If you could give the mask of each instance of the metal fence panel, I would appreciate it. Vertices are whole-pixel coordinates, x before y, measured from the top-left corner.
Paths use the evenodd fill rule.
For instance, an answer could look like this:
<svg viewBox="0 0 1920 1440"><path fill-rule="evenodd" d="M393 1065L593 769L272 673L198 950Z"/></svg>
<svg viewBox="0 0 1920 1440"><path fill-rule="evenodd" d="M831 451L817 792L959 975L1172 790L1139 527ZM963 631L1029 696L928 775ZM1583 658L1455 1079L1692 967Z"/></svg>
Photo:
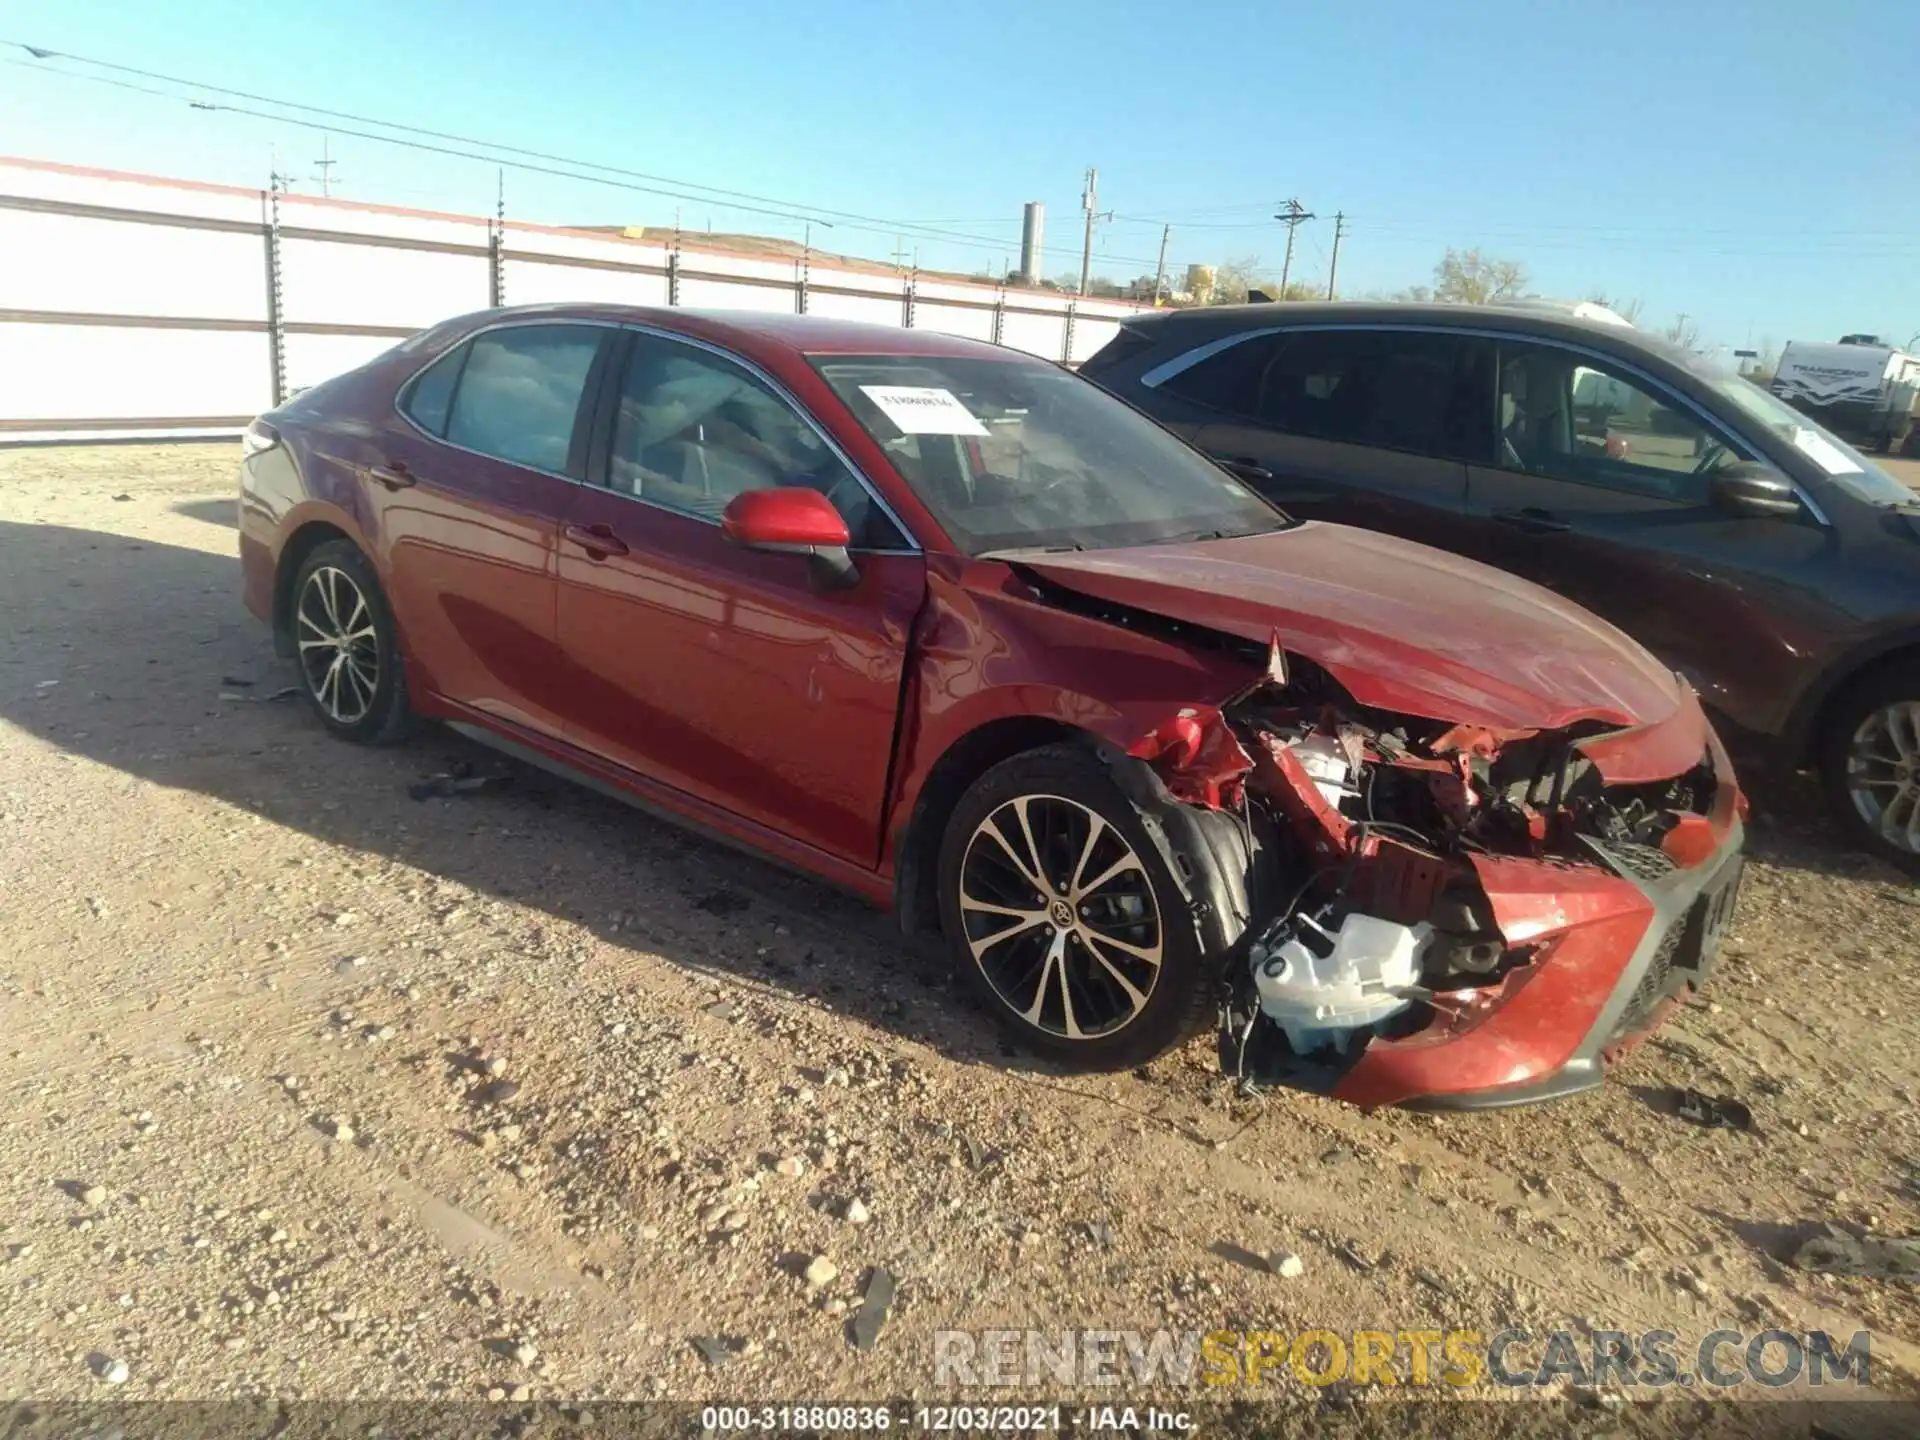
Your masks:
<svg viewBox="0 0 1920 1440"><path fill-rule="evenodd" d="M398 343L399 336L381 336L290 333L285 340L286 382L290 393L307 388L366 363Z"/></svg>
<svg viewBox="0 0 1920 1440"><path fill-rule="evenodd" d="M1004 316L1000 344L1054 360L1061 360L1065 339L1065 315L1034 314L1015 309L1010 305Z"/></svg>
<svg viewBox="0 0 1920 1440"><path fill-rule="evenodd" d="M821 288L822 278L816 273L809 291L808 308L810 314L822 317L896 326L901 323L903 290L897 289L892 294L872 295L854 295ZM835 273L831 278L835 286L848 286L850 280L880 291L889 283L884 277L852 277Z"/></svg>
<svg viewBox="0 0 1920 1440"><path fill-rule="evenodd" d="M267 343L265 331L172 329L90 325L0 324L0 420L45 420L224 417L248 417L271 406ZM252 269L260 269L257 252Z"/></svg>
<svg viewBox="0 0 1920 1440"><path fill-rule="evenodd" d="M1072 354L1067 357L1070 362L1077 364L1089 358L1117 334L1120 327L1117 321L1098 319L1076 314L1072 340Z"/></svg>
<svg viewBox="0 0 1920 1440"><path fill-rule="evenodd" d="M505 263L505 291L508 304L582 302L586 301L664 307L668 302L666 276L576 265L547 263L510 256ZM659 261L664 270L665 258L662 254Z"/></svg>
<svg viewBox="0 0 1920 1440"><path fill-rule="evenodd" d="M1067 296L975 283L839 267L816 256L759 255L707 248L699 232L685 234L675 254L657 240L283 194L0 158L0 427L0 442L75 434L184 433L236 428L273 402L277 371L289 391L309 387L379 354L406 332L494 304L493 277L500 276L506 304L576 301L793 313L803 308L811 315L920 328L1002 343L1053 360L1084 360L1138 307L1112 302L1075 302L1070 333ZM279 293L271 299L269 254L278 255ZM262 238L277 213L276 245Z"/></svg>
<svg viewBox="0 0 1920 1440"><path fill-rule="evenodd" d="M382 326L411 325L423 328L450 316L487 308L489 294L486 257L289 237L282 241L283 316L289 324L306 323ZM283 229L289 222L283 209Z"/></svg>
<svg viewBox="0 0 1920 1440"><path fill-rule="evenodd" d="M683 270L680 282L680 305L691 308L728 309L795 313L795 289L791 284L758 286L736 282L710 280L689 275Z"/></svg>
<svg viewBox="0 0 1920 1440"><path fill-rule="evenodd" d="M179 227L0 208L0 309L264 321L266 306L260 267L261 242L257 234L206 231Z"/></svg>
<svg viewBox="0 0 1920 1440"><path fill-rule="evenodd" d="M922 299L916 305L915 328L928 330L991 342L993 338L994 313L991 308L964 308Z"/></svg>

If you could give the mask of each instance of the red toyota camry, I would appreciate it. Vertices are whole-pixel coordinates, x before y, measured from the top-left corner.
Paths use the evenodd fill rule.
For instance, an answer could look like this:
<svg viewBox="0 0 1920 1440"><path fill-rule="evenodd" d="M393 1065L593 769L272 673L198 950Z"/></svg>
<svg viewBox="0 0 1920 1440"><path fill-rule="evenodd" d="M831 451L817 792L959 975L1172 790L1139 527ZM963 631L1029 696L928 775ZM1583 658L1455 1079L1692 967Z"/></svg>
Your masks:
<svg viewBox="0 0 1920 1440"><path fill-rule="evenodd" d="M1229 1074L1329 1093L1361 1105L1505 1106L1585 1089L1709 969L1737 894L1744 799L1693 691L1617 630L1534 585L1412 543L1287 517L1185 444L1073 373L1003 348L928 333L786 317L564 305L492 311L448 322L265 415L248 431L240 507L246 601L299 668L318 720L347 741L392 742L423 717L643 803L895 908L908 931L937 931L987 1007L1031 1049L1077 1066L1131 1067L1213 1025Z"/></svg>

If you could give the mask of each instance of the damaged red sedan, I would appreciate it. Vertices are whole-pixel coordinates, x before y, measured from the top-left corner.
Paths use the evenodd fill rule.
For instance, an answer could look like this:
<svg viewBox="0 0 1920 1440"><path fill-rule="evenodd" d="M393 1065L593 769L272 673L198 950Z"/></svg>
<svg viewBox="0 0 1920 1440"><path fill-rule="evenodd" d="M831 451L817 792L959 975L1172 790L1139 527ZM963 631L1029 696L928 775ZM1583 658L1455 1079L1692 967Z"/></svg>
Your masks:
<svg viewBox="0 0 1920 1440"><path fill-rule="evenodd" d="M988 1008L1031 1049L1076 1066L1131 1067L1213 1026L1229 1074L1379 1105L1501 1106L1582 1090L1709 970L1738 892L1744 799L1695 694L1619 631L1532 584L1407 541L1288 517L1158 426L1070 372L999 347L935 334L789 317L566 306L492 311L446 323L261 417L247 435L240 509L245 598L299 668L319 721L349 741L389 742L428 717L896 907L906 930L938 932Z"/></svg>

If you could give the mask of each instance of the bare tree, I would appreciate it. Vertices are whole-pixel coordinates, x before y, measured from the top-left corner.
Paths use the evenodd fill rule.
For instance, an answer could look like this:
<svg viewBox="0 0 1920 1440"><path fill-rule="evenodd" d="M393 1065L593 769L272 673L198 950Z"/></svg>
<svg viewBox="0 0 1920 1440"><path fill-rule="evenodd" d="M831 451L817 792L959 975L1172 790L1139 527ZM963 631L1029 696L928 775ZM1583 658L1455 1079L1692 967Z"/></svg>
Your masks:
<svg viewBox="0 0 1920 1440"><path fill-rule="evenodd" d="M1615 298L1602 291L1595 291L1587 297L1590 302L1606 307L1632 324L1637 324L1644 307L1644 302L1638 298L1627 300Z"/></svg>
<svg viewBox="0 0 1920 1440"><path fill-rule="evenodd" d="M1310 280L1290 280L1283 293L1278 282L1263 275L1260 256L1246 256L1220 262L1214 268L1214 282L1211 294L1204 304L1235 304L1247 302L1255 291L1275 300L1294 301L1322 301L1326 298L1324 284Z"/></svg>
<svg viewBox="0 0 1920 1440"><path fill-rule="evenodd" d="M1668 342L1687 350L1692 350L1697 347L1699 340L1699 329L1688 315L1678 314L1661 333Z"/></svg>
<svg viewBox="0 0 1920 1440"><path fill-rule="evenodd" d="M1498 300L1519 297L1525 293L1529 278L1520 262L1485 255L1476 247L1462 252L1449 248L1435 268L1431 298L1448 303L1484 304Z"/></svg>

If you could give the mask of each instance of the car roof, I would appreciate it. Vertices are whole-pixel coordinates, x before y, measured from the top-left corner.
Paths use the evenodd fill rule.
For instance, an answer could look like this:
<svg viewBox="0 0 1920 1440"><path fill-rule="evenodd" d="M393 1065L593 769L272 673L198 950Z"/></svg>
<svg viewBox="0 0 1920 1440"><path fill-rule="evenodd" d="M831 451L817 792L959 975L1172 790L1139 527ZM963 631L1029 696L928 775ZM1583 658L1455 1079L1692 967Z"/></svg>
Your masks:
<svg viewBox="0 0 1920 1440"><path fill-rule="evenodd" d="M790 354L897 355L921 357L972 357L1046 364L1045 360L1017 350L934 331L813 316L767 312L635 306L612 304L561 303L510 307L482 312L469 318L475 326L519 319L570 319L644 325L681 334L745 352L785 351Z"/></svg>
<svg viewBox="0 0 1920 1440"><path fill-rule="evenodd" d="M1161 311L1124 322L1128 328L1170 339L1176 334L1198 340L1218 338L1245 330L1290 326L1341 325L1402 325L1414 327L1489 330L1559 339L1650 354L1672 361L1674 348L1660 338L1627 326L1577 317L1567 312L1526 306L1385 302L1288 302L1261 302Z"/></svg>

